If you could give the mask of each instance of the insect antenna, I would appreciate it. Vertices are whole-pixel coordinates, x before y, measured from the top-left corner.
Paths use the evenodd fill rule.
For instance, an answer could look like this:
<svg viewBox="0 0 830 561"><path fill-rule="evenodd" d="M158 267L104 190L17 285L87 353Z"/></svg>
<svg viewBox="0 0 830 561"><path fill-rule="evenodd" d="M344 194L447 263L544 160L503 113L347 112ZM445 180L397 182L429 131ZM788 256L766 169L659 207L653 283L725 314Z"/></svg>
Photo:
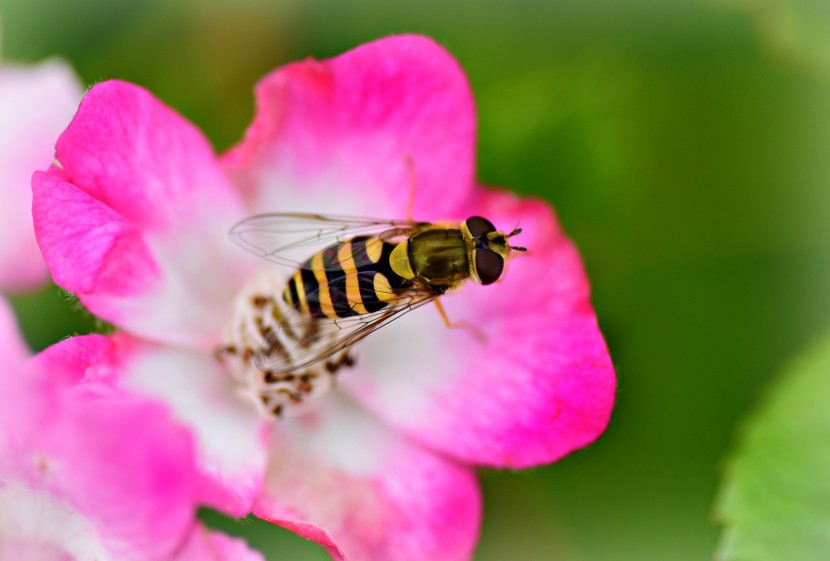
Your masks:
<svg viewBox="0 0 830 561"><path fill-rule="evenodd" d="M510 238L519 234L522 232L522 228L518 227L518 223L516 228L508 234L507 233L506 238ZM521 252L525 252L528 250L524 247L520 246L509 246L511 250L519 251Z"/></svg>

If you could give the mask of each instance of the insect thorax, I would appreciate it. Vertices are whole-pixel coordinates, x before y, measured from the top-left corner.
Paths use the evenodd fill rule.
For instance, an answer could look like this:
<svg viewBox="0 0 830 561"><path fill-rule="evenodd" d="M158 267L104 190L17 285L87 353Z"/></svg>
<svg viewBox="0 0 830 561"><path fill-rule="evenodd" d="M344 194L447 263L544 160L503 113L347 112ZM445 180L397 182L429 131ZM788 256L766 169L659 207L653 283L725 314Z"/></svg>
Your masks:
<svg viewBox="0 0 830 561"><path fill-rule="evenodd" d="M440 294L470 278L469 250L467 242L459 229L439 228L432 228L414 234L408 241L408 251L412 268L416 276Z"/></svg>

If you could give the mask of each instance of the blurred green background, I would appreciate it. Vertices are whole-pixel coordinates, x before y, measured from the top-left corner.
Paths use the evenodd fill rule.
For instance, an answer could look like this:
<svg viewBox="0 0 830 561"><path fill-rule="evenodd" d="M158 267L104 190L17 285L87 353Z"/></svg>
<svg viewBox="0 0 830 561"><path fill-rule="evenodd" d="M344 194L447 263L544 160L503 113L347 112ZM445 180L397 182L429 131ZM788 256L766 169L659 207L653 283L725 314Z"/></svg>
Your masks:
<svg viewBox="0 0 830 561"><path fill-rule="evenodd" d="M740 420L750 411L775 373L830 324L830 3L804 0L636 1L585 0L457 1L196 1L0 0L3 58L27 62L58 55L70 61L86 84L113 77L141 83L200 126L222 151L239 139L252 114L252 84L272 68L298 58L332 56L380 35L417 31L438 39L461 61L473 85L479 112L479 176L484 182L547 198L582 251L592 281L599 318L619 372L618 401L610 427L597 443L551 466L516 473L484 471L485 520L475 560L649 561L709 559L720 535L712 509L725 458L739 439ZM30 342L38 349L69 334L96 328L92 319L77 311L55 287L12 298ZM256 520L239 523L206 513L209 522L246 537L272 559L299 561L328 559L316 545Z"/></svg>

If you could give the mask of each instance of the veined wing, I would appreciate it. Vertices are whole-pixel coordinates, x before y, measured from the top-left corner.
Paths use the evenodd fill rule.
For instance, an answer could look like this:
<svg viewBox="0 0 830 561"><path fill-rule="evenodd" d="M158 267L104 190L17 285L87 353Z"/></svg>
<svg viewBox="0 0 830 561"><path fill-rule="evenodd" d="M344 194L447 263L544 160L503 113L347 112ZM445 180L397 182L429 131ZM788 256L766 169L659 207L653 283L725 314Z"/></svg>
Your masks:
<svg viewBox="0 0 830 561"><path fill-rule="evenodd" d="M283 341L293 341L285 354L270 357L257 363L258 368L267 372L282 373L301 369L329 358L410 311L434 300L436 296L434 292L425 287L413 286L397 293L390 292L379 294L380 298L362 297L360 302L351 302L345 290L332 287L330 294L333 305L339 309L344 309L344 303L353 310L359 306L374 311L337 318L313 318L293 307L279 323ZM358 273L358 277L376 274L372 273ZM318 294L312 293L306 298L316 298Z"/></svg>
<svg viewBox="0 0 830 561"><path fill-rule="evenodd" d="M295 213L275 213L251 216L232 227L229 234L232 240L246 250L278 264L290 267L296 267L317 252L331 245L358 236L379 236L383 239L404 236L425 223L407 220L394 220L376 219L348 216Z"/></svg>

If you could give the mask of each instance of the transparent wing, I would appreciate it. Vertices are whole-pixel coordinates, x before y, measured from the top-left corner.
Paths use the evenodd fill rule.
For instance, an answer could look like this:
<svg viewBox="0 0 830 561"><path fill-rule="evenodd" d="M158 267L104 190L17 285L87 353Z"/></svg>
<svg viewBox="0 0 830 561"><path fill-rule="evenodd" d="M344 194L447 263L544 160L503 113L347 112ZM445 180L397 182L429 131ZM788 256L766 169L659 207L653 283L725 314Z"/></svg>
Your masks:
<svg viewBox="0 0 830 561"><path fill-rule="evenodd" d="M405 220L389 220L344 216L295 213L276 213L251 216L233 226L229 234L232 240L245 249L270 261L294 268L319 251L331 245L358 236L376 236L387 239L406 235L424 223Z"/></svg>
<svg viewBox="0 0 830 561"><path fill-rule="evenodd" d="M298 370L329 358L410 311L434 300L437 295L426 287L415 286L397 294L391 292L383 295L383 301L365 297L359 302L350 302L345 290L331 289L331 299L335 306L341 307L343 302L349 302L348 306L353 310L361 305L368 309L374 309L384 301L385 306L379 310L343 318L314 318L292 308L279 323L283 341L292 341L286 353L260 360L256 365L263 371L280 373ZM312 300L317 297L315 292L306 296ZM359 274L359 276L376 274L372 272Z"/></svg>

